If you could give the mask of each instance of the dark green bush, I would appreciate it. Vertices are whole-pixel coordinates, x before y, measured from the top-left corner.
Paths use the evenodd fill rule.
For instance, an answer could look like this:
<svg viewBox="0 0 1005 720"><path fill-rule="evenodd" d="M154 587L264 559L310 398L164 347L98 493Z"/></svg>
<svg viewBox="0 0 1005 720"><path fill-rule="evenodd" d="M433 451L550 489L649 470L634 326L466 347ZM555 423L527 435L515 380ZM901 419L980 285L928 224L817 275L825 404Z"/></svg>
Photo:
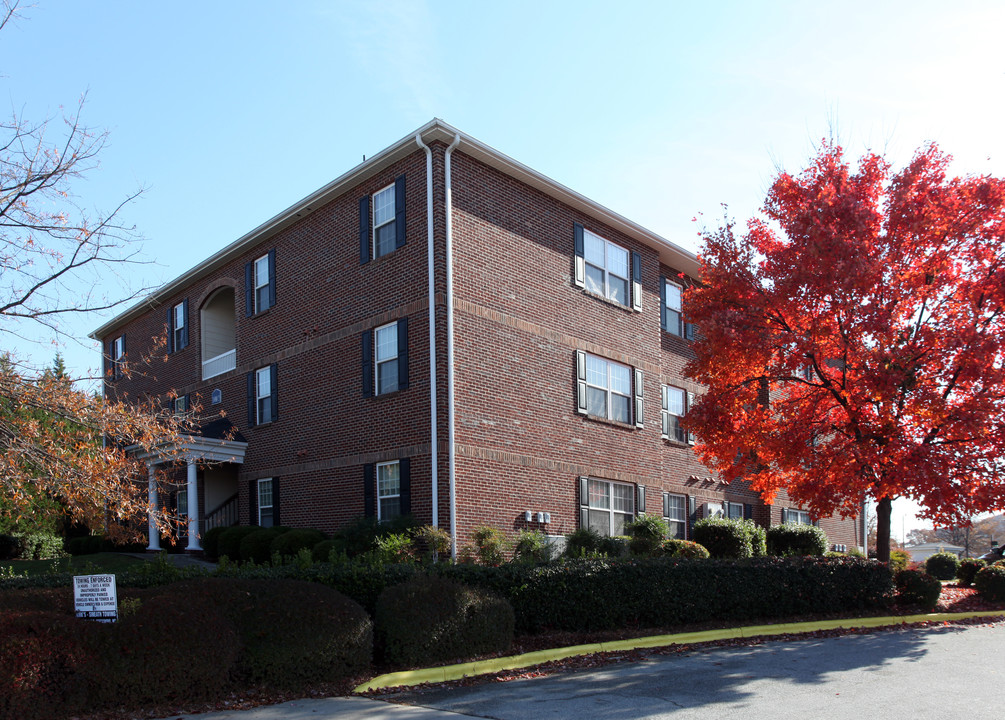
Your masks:
<svg viewBox="0 0 1005 720"><path fill-rule="evenodd" d="M271 553L277 553L283 557L293 557L302 549L311 550L318 543L326 539L325 533L315 529L294 529L282 534L273 540L271 546Z"/></svg>
<svg viewBox="0 0 1005 720"><path fill-rule="evenodd" d="M228 528L219 536L218 543L218 557L227 557L232 561L239 562L241 558L240 547L242 540L248 535L261 529L259 526L233 526Z"/></svg>
<svg viewBox="0 0 1005 720"><path fill-rule="evenodd" d="M418 525L411 515L393 517L390 521L382 522L373 517L359 517L335 533L333 539L341 539L346 553L351 558L370 552L374 547L376 538L392 534L410 533Z"/></svg>
<svg viewBox="0 0 1005 720"><path fill-rule="evenodd" d="M781 557L794 555L803 556L809 555L822 556L827 552L828 540L825 532L820 528L812 525L798 524L781 524L769 528L766 533L767 554Z"/></svg>
<svg viewBox="0 0 1005 720"><path fill-rule="evenodd" d="M1005 600L1005 566L997 564L1003 561L996 561L993 565L982 568L976 573L974 580L974 585L980 594L989 600L996 601Z"/></svg>
<svg viewBox="0 0 1005 720"><path fill-rule="evenodd" d="M981 568L986 567L986 562L979 558L968 558L962 560L957 571L957 578L958 582L961 586L968 587L973 584L976 574Z"/></svg>
<svg viewBox="0 0 1005 720"><path fill-rule="evenodd" d="M411 581L389 587L384 590L377 601L375 619L377 646L386 662L411 666L435 664L490 653L505 652L512 644L514 628L514 611L507 601L484 590L441 577L420 576Z"/></svg>
<svg viewBox="0 0 1005 720"><path fill-rule="evenodd" d="M64 541L61 537L48 533L16 533L12 535L11 549L17 554L12 556L18 559L31 560L41 560L65 557Z"/></svg>
<svg viewBox="0 0 1005 720"><path fill-rule="evenodd" d="M17 537L7 534L0 534L0 560L14 559L20 557L21 545Z"/></svg>
<svg viewBox="0 0 1005 720"><path fill-rule="evenodd" d="M272 555L271 546L273 541L283 534L280 529L273 527L268 528L259 528L243 537L240 544L240 558L243 563L253 562L257 564L264 564L270 562Z"/></svg>
<svg viewBox="0 0 1005 720"><path fill-rule="evenodd" d="M925 563L925 572L939 580L951 580L955 579L960 565L960 560L958 556L952 553L946 552L938 552L929 557Z"/></svg>
<svg viewBox="0 0 1005 720"><path fill-rule="evenodd" d="M765 555L765 532L750 520L718 518L705 518L694 523L693 536L694 540L706 548L712 557L739 559Z"/></svg>
<svg viewBox="0 0 1005 720"><path fill-rule="evenodd" d="M662 547L663 556L684 559L706 559L710 558L710 554L705 547L696 542L673 538L669 538L663 542Z"/></svg>
<svg viewBox="0 0 1005 720"><path fill-rule="evenodd" d="M577 529L571 533L565 536L565 545L564 556L571 558L578 558L585 557L598 552L598 548L601 541L601 536L595 531L588 527L583 526Z"/></svg>
<svg viewBox="0 0 1005 720"><path fill-rule="evenodd" d="M219 540L223 533L230 528L223 526L217 526L204 533L201 539L201 545L206 558L215 561L220 557L219 546Z"/></svg>
<svg viewBox="0 0 1005 720"><path fill-rule="evenodd" d="M634 520L625 525L626 534L630 537L629 548L632 554L637 555L650 556L656 554L661 548L663 541L669 536L669 525L663 517L656 515L644 514L639 516Z"/></svg>
<svg viewBox="0 0 1005 720"><path fill-rule="evenodd" d="M332 538L334 539L324 540L316 544L312 549L312 559L317 563L326 563L331 561L332 553L345 555L344 542L341 538Z"/></svg>
<svg viewBox="0 0 1005 720"><path fill-rule="evenodd" d="M521 530L514 543L514 560L522 562L547 562L550 558L550 548L547 537L544 533L538 530Z"/></svg>
<svg viewBox="0 0 1005 720"><path fill-rule="evenodd" d="M917 570L903 570L895 574L895 580L897 591L897 602L901 605L919 605L927 609L934 609L938 602L942 587L939 580L924 572Z"/></svg>

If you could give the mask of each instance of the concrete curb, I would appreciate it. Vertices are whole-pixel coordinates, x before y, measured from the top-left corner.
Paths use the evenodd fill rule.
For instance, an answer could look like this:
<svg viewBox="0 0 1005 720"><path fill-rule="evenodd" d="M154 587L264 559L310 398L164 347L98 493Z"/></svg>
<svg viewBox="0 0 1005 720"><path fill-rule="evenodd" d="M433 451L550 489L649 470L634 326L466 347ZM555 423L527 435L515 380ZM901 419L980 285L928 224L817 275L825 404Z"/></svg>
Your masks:
<svg viewBox="0 0 1005 720"><path fill-rule="evenodd" d="M518 655L473 662L384 674L356 687L353 692L358 693L387 688L452 681L509 670L525 668L571 657L603 652L622 651L741 638L766 637L774 635L806 633L824 630L883 627L926 622L944 622L979 617L1005 617L1005 611L978 611L961 613L942 613L832 620L762 625L663 635L573 646L531 652Z"/></svg>

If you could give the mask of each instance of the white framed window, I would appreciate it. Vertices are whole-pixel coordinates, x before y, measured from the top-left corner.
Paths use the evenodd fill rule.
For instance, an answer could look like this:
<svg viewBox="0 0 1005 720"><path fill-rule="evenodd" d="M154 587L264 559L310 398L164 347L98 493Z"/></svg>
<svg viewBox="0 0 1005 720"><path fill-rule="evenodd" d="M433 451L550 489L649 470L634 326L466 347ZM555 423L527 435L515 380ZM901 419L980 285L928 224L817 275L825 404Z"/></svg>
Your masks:
<svg viewBox="0 0 1005 720"><path fill-rule="evenodd" d="M173 323L172 324L172 346L175 351L182 349L186 346L187 335L186 324L185 303L179 303L172 308Z"/></svg>
<svg viewBox="0 0 1005 720"><path fill-rule="evenodd" d="M271 478L258 480L257 493L258 491L258 525L261 527L272 527L274 523L274 509L273 482Z"/></svg>
<svg viewBox="0 0 1005 720"><path fill-rule="evenodd" d="M270 423L273 419L272 412L272 396L271 367L269 366L255 370L256 406L256 424Z"/></svg>
<svg viewBox="0 0 1005 720"><path fill-rule="evenodd" d="M786 524L798 524L811 525L812 523L808 511L797 509L785 509L783 522Z"/></svg>
<svg viewBox="0 0 1005 720"><path fill-rule="evenodd" d="M123 365L125 361L125 335L120 335L113 340L111 357L113 373L113 377L118 378L122 376L123 372Z"/></svg>
<svg viewBox="0 0 1005 720"><path fill-rule="evenodd" d="M383 394L397 390L399 385L398 358L399 354L398 341L398 323L396 322L374 329L375 349L374 355L376 386L376 394Z"/></svg>
<svg viewBox="0 0 1005 720"><path fill-rule="evenodd" d="M376 258L391 252L396 248L396 234L395 221L396 217L395 196L395 185L393 184L374 194L372 199L373 217L373 257Z"/></svg>
<svg viewBox="0 0 1005 720"><path fill-rule="evenodd" d="M253 269L254 277L254 313L259 313L270 307L269 296L269 281L270 277L269 258L267 254L254 261Z"/></svg>
<svg viewBox="0 0 1005 720"><path fill-rule="evenodd" d="M585 289L627 306L631 306L630 285L631 272L629 251L585 229L583 234L585 266Z"/></svg>
<svg viewBox="0 0 1005 720"><path fill-rule="evenodd" d="M683 288L669 280L665 280L664 297L665 311L665 329L671 333L680 336L684 336L682 317L682 296Z"/></svg>
<svg viewBox="0 0 1005 720"><path fill-rule="evenodd" d="M685 430L681 423L681 419L686 415L692 402L692 394L680 388L664 385L662 389L662 437L676 442L694 444L694 438L692 434Z"/></svg>
<svg viewBox="0 0 1005 720"><path fill-rule="evenodd" d="M635 487L632 485L590 478L587 481L587 497L583 507L587 526L602 535L609 536L625 535L624 525L635 517Z"/></svg>
<svg viewBox="0 0 1005 720"><path fill-rule="evenodd" d="M586 413L593 416L627 423L631 423L632 379L632 370L627 366L587 354L586 359Z"/></svg>
<svg viewBox="0 0 1005 720"><path fill-rule="evenodd" d="M666 493L664 503L664 516L670 528L670 536L679 539L686 539L687 515L687 500L685 496L676 494Z"/></svg>
<svg viewBox="0 0 1005 720"><path fill-rule="evenodd" d="M743 519L744 515L743 503L724 502L724 508L726 517L730 519Z"/></svg>
<svg viewBox="0 0 1005 720"><path fill-rule="evenodd" d="M376 464L377 496L377 502L378 520L384 521L399 516L401 508L401 488L400 465L398 461Z"/></svg>
<svg viewBox="0 0 1005 720"><path fill-rule="evenodd" d="M183 414L188 412L188 395L179 395L174 400L174 412L177 414Z"/></svg>

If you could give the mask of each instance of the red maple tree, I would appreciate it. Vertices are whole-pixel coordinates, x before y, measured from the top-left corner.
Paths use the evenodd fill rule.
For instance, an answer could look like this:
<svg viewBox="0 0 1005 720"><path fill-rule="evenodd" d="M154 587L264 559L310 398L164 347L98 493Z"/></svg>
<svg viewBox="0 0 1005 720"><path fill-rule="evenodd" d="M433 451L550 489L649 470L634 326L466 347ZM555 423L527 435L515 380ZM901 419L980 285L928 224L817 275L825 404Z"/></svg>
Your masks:
<svg viewBox="0 0 1005 720"><path fill-rule="evenodd" d="M937 526L959 524L976 513L1005 508L1005 180L991 177L948 177L949 157L932 144L920 149L907 167L895 174L884 157L867 153L853 169L838 145L825 142L807 169L797 176L781 172L770 188L762 212L739 238L731 222L703 235L702 284L685 292L684 312L701 330L686 372L708 389L684 421L698 436L697 450L704 463L728 480L744 477L770 502L781 488L817 516L859 513L864 497L878 501L878 557L888 561L891 502L899 496L914 499Z"/></svg>

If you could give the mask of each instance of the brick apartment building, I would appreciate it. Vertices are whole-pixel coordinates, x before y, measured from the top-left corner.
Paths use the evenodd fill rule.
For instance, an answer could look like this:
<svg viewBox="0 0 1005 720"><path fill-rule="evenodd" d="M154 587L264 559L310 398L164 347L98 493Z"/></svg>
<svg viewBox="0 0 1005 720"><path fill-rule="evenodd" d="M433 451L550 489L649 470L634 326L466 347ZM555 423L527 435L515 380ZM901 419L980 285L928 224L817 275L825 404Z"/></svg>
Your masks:
<svg viewBox="0 0 1005 720"><path fill-rule="evenodd" d="M216 253L91 334L103 345L108 370L106 393L132 398L177 396L178 409L199 406L207 424L186 446L185 490L160 491L151 471L151 501L176 508L190 517L188 549L198 550L198 534L219 523L274 524L333 531L362 514L383 518L406 513L449 530L461 545L481 523L513 532L526 527L559 536L586 524L606 534L619 534L625 521L642 512L663 514L680 537L688 537L693 520L712 513L751 517L762 525L809 521L807 514L780 497L770 506L742 483L724 485L696 460L689 436L676 423L701 388L683 376L692 330L680 313L681 279L698 275L695 255L435 119ZM864 546L861 523L853 519L819 518L833 545ZM149 352L166 333L166 359L126 378L120 365Z"/></svg>

